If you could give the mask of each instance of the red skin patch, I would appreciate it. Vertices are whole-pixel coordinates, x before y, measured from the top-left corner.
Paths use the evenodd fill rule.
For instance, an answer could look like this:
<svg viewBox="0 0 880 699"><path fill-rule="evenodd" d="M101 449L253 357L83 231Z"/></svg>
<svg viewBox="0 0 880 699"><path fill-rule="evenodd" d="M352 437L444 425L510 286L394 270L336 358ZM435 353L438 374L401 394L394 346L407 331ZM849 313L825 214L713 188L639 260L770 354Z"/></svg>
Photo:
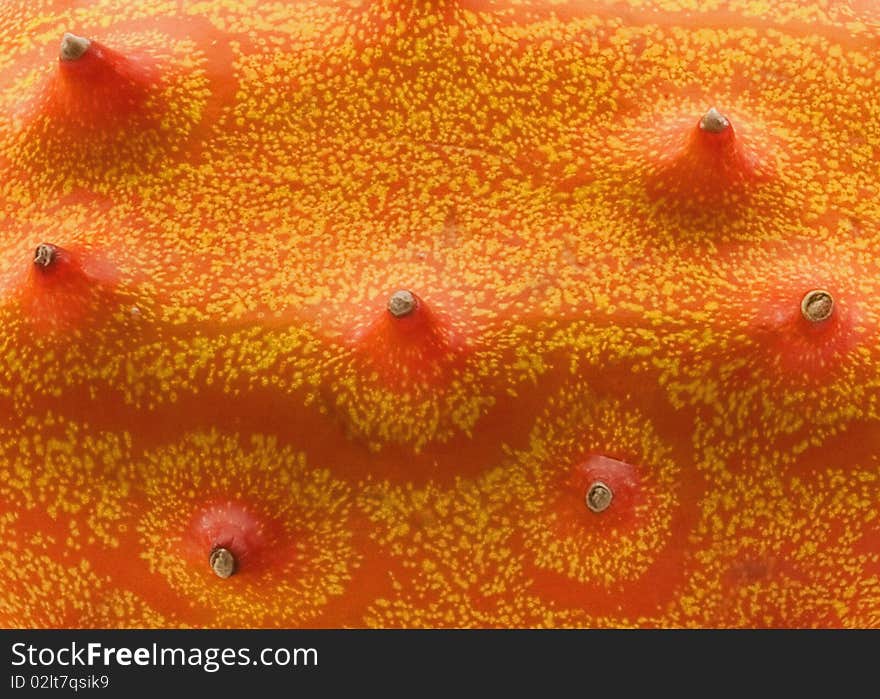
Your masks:
<svg viewBox="0 0 880 699"><path fill-rule="evenodd" d="M465 346L445 316L435 311L417 294L413 293L417 304L409 314L398 317L393 315L377 301L375 305L379 309L371 323L356 328L351 332L350 341L356 352L367 364L367 370L371 369L377 372L382 382L392 388L420 382L441 386L455 366L459 365L465 354Z"/></svg>
<svg viewBox="0 0 880 699"><path fill-rule="evenodd" d="M559 507L566 513L563 519L573 529L567 534L576 534L575 528L582 525L603 530L625 528L630 525L634 517L635 508L642 500L639 488L638 470L634 465L602 455L592 455L574 467L564 485L564 495L560 496ZM587 494L593 484L600 482L604 484L612 491L612 502L603 512L594 512L587 507L586 500Z"/></svg>
<svg viewBox="0 0 880 699"><path fill-rule="evenodd" d="M727 197L743 194L749 186L766 176L765 167L729 119L726 128L717 132L707 130L699 124L684 121L655 125L648 156L651 170L647 182L648 192L653 198L663 200L685 208L699 208L713 202L717 205Z"/></svg>
<svg viewBox="0 0 880 699"><path fill-rule="evenodd" d="M754 326L754 336L784 371L814 377L827 376L828 370L857 344L858 336L854 329L857 324L857 305L855 299L832 280L821 278L812 282L804 281L769 290L756 316ZM819 321L808 320L801 311L801 304L806 294L816 289L828 291L832 296L834 305L830 317Z"/></svg>
<svg viewBox="0 0 880 699"><path fill-rule="evenodd" d="M256 576L261 570L271 566L273 560L279 556L281 547L280 537L281 529L275 524L255 515L250 507L231 501L225 501L209 506L195 514L186 537L189 552L195 564L202 562L206 571L210 571L209 562L210 553L217 548L226 548L233 554L236 564L235 575Z"/></svg>
<svg viewBox="0 0 880 699"><path fill-rule="evenodd" d="M115 310L117 305L113 294L117 281L117 275L111 264L96 251L75 245L68 248L44 243L42 257L49 260L45 264L34 260L35 251L21 265L29 264L28 273L20 278L18 287L25 315L33 327L42 332L64 331L88 323L94 323L105 318Z"/></svg>

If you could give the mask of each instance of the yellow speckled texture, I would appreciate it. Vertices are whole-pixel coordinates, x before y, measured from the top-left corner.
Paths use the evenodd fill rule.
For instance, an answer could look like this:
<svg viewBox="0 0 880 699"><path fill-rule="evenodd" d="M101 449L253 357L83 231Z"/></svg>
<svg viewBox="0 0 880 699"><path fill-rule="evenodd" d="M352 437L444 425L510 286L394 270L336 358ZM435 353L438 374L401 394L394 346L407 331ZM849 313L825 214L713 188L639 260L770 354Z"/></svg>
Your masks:
<svg viewBox="0 0 880 699"><path fill-rule="evenodd" d="M0 2L0 548L0 626L880 626L880 341L880 195L880 5L873 2L635 2L504 0L73 2ZM397 289L412 289L459 347L427 348L414 330L411 351L359 347ZM60 108L58 48L65 30L89 37L135 67L134 90L105 76ZM599 454L626 474L607 514L578 511L570 477ZM699 118L713 105L728 117L747 166L697 151ZM32 268L34 248L45 241L74 252L74 288L43 280ZM835 316L822 328L807 327L798 309L806 291L831 291ZM237 574L223 581L208 566L210 549L230 539L242 557ZM133 112L119 106L142 90Z"/></svg>

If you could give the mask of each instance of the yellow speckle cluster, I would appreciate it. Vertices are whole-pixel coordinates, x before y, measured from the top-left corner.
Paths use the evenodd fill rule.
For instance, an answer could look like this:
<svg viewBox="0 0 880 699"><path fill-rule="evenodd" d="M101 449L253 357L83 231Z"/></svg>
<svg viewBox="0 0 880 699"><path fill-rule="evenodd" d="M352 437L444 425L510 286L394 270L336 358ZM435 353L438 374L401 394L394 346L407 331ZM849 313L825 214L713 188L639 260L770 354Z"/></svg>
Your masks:
<svg viewBox="0 0 880 699"><path fill-rule="evenodd" d="M633 0L624 14L618 2L409 0L126 2L0 3L0 455L0 625L750 626L880 625L876 450L880 443L880 267L875 256L880 238L880 75L875 64L880 15L869 3ZM86 36L147 67L146 99L136 114L117 113L111 85L91 124L75 126L45 105L64 31ZM417 293L461 343L460 360L424 373L404 365L396 382L351 338L384 314L387 297L401 288ZM192 527L199 511L232 502L271 530L272 551L259 573L214 577ZM626 461L634 474L634 509L614 527L598 516L575 521L560 503L566 475L592 453ZM667 165L713 105L726 116L752 168L734 188L712 168L672 182ZM833 293L836 313L829 332L804 326L796 305L811 288ZM82 267L35 278L32 253L41 242L76 251ZM74 304L38 305L41 293L64 300L65 273L97 290ZM70 317L69 323L47 324L32 309Z"/></svg>
<svg viewBox="0 0 880 699"><path fill-rule="evenodd" d="M307 466L304 456L280 447L273 438L251 437L250 444L240 445L238 438L211 433L190 434L183 442L147 454L138 471L147 499L146 512L137 527L142 548L140 554L151 572L158 572L181 597L204 609L206 623L229 626L297 626L314 621L323 608L344 593L360 558L352 545L352 533L348 515L350 497L346 486L334 480L327 470ZM210 550L198 549L192 554L187 550L199 542L194 521L211 503L245 503L255 519L255 528L278 529L276 533L266 533L268 550L259 552L275 562L249 574L246 566L226 584L219 585L207 563Z"/></svg>

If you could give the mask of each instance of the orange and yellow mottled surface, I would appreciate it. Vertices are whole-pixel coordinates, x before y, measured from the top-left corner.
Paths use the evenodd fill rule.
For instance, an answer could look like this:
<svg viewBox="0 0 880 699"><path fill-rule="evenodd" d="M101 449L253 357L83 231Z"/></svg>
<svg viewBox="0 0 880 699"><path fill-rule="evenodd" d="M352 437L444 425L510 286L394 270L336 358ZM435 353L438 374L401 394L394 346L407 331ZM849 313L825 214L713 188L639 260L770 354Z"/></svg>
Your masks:
<svg viewBox="0 0 880 699"><path fill-rule="evenodd" d="M880 627L880 139L880 4L872 2L611 2L579 0L375 0L144 2L0 1L0 626L843 626ZM137 67L130 85L107 79L62 90L58 45L65 31L91 38ZM431 310L440 347L402 351L384 304L397 289L412 289ZM713 105L729 118L748 164L719 169L688 150L688 135ZM598 515L585 508L582 472L598 454L621 467L611 507ZM34 249L43 242L72 252L74 281L59 285L34 270ZM803 328L799 302L813 288L835 296L833 324L818 334ZM237 574L221 580L207 562L218 536L245 551Z"/></svg>

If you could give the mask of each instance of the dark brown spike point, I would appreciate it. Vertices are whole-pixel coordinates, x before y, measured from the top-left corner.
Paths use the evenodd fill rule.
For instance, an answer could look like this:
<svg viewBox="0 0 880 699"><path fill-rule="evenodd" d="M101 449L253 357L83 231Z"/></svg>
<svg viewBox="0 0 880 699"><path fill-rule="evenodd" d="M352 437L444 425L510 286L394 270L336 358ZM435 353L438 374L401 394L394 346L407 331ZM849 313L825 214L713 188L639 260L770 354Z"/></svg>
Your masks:
<svg viewBox="0 0 880 699"><path fill-rule="evenodd" d="M58 248L51 244L44 243L37 246L35 252L33 261L35 266L40 267L45 269L51 266L56 260L58 256Z"/></svg>
<svg viewBox="0 0 880 699"><path fill-rule="evenodd" d="M805 319L813 323L819 323L824 321L831 317L833 311L834 303L833 297L829 292L822 290L811 290L804 297L801 304L801 311Z"/></svg>
<svg viewBox="0 0 880 699"><path fill-rule="evenodd" d="M217 547L211 553L209 559L210 566L215 574L219 577L225 579L233 575L236 571L236 561L232 552L228 549L221 547Z"/></svg>
<svg viewBox="0 0 880 699"><path fill-rule="evenodd" d="M74 61L82 57L84 53L88 50L91 44L89 39L75 35L67 31L63 37L60 49L60 59L66 61Z"/></svg>
<svg viewBox="0 0 880 699"><path fill-rule="evenodd" d="M586 505L594 513L602 513L610 507L613 499L613 493L610 487L602 481L596 481L590 485L586 495Z"/></svg>
<svg viewBox="0 0 880 699"><path fill-rule="evenodd" d="M416 308L417 302L415 296L409 291L405 290L401 290L394 293L390 298L387 307L392 316L399 318L409 315Z"/></svg>
<svg viewBox="0 0 880 699"><path fill-rule="evenodd" d="M729 120L714 107L711 107L701 119L699 123L701 130L711 133L721 133L731 126Z"/></svg>

